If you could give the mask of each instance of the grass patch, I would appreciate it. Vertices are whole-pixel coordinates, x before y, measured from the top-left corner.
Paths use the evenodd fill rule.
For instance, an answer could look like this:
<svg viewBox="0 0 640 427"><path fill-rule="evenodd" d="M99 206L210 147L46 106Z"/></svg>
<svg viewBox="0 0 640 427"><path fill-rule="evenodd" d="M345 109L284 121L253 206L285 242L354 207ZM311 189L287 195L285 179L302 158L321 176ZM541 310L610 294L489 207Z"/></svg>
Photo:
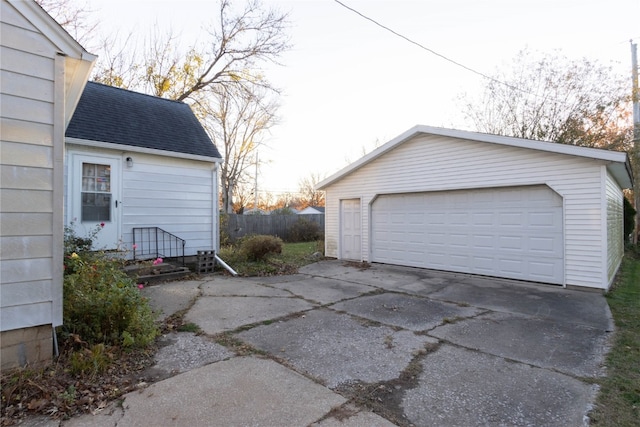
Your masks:
<svg viewBox="0 0 640 427"><path fill-rule="evenodd" d="M598 381L601 387L594 410L590 414L592 425L603 426L637 426L640 419L640 257L628 250L617 279L612 289L606 296L615 321L616 331L613 346L606 359L607 373L606 377Z"/></svg>
<svg viewBox="0 0 640 427"><path fill-rule="evenodd" d="M266 276L286 274L293 274L297 272L298 268L318 260L311 255L317 252L323 252L318 250L318 242L302 242L298 243L284 243L280 254L271 254L266 256L265 259L253 261L248 259L237 246L228 246L220 249L220 257L236 271L240 276Z"/></svg>
<svg viewBox="0 0 640 427"><path fill-rule="evenodd" d="M183 332L200 333L201 329L197 324L189 322L190 323L185 323L178 326L177 328L178 332Z"/></svg>

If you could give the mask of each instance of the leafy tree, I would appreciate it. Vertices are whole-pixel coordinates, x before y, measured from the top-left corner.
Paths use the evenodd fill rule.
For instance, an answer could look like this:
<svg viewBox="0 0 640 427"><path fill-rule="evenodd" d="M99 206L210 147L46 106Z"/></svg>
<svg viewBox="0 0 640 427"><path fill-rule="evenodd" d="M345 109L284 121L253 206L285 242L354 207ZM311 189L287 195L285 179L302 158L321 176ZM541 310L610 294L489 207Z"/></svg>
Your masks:
<svg viewBox="0 0 640 427"><path fill-rule="evenodd" d="M588 59L572 60L558 54L547 54L537 59L527 50L520 52L513 62L513 67L496 73L486 84L483 94L477 99L462 98L465 104L463 110L466 117L480 132L591 147L625 150L630 147L632 132L629 110L630 96L625 77L616 75L610 66L604 66Z"/></svg>

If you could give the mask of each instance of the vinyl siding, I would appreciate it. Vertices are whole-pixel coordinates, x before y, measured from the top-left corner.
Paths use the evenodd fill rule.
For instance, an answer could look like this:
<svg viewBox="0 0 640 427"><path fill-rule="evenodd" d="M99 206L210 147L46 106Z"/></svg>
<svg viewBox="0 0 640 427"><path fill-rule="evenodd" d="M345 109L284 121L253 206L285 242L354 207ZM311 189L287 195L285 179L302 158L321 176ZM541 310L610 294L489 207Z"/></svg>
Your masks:
<svg viewBox="0 0 640 427"><path fill-rule="evenodd" d="M602 287L603 256L601 195L601 171L604 166L602 162L560 154L441 136L428 135L417 137L404 143L332 184L326 190L326 251L328 256L338 257L339 251L339 199L361 198L363 215L362 234L363 259L369 261L370 206L376 195L385 194L545 184L558 193L564 199L565 231L565 284L592 287Z"/></svg>
<svg viewBox="0 0 640 427"><path fill-rule="evenodd" d="M204 162L130 153L122 157L132 156L135 165L130 169L123 165L123 239L126 244L132 244L132 227L159 227L181 238L186 240L185 255L194 255L200 250L211 250L216 247L213 238L214 221L217 214L217 197L214 198L214 176L213 164Z"/></svg>
<svg viewBox="0 0 640 427"><path fill-rule="evenodd" d="M62 277L53 266L54 249L63 243L55 241L54 222L54 197L58 190L53 185L54 165L54 141L62 141L63 123L53 110L56 97L56 48L10 5L3 1L0 5L0 50L0 126L1 149L0 154L0 238L1 314L0 323L2 331L46 324L60 324L61 320L56 307L61 307L62 294L54 295L53 289L61 288Z"/></svg>
<svg viewBox="0 0 640 427"><path fill-rule="evenodd" d="M611 175L607 173L606 178L606 186L607 244L607 281L610 286L620 265L624 254L624 245L623 194L621 189Z"/></svg>
<svg viewBox="0 0 640 427"><path fill-rule="evenodd" d="M196 255L198 250L211 250L216 248L213 229L217 213L217 198L214 187L217 176L212 163L207 162L139 153L117 152L113 150L68 145L67 158L75 153L89 156L103 153L111 156L116 155L121 158L121 195L122 209L120 214L121 228L121 248L131 251L133 243L132 229L139 227L158 227L179 237L186 240L185 255ZM65 199L69 197L71 162L67 160L67 167L65 173ZM126 167L126 157L132 157L134 161L133 168ZM69 224L70 219L67 215L64 222ZM68 199L65 205L69 207Z"/></svg>

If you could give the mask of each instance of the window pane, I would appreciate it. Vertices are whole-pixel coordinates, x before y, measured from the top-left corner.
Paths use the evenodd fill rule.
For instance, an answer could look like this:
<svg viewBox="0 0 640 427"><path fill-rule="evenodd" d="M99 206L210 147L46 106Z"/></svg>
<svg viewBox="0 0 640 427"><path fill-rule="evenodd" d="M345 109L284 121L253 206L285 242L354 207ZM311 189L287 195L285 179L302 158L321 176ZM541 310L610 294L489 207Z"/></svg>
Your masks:
<svg viewBox="0 0 640 427"><path fill-rule="evenodd" d="M82 191L95 191L110 192L110 165L83 163L82 168Z"/></svg>
<svg viewBox="0 0 640 427"><path fill-rule="evenodd" d="M110 216L111 212L111 194L97 193L92 193L82 192L82 207L81 211L82 216L81 221L85 222L90 221L103 222L107 222L111 220Z"/></svg>

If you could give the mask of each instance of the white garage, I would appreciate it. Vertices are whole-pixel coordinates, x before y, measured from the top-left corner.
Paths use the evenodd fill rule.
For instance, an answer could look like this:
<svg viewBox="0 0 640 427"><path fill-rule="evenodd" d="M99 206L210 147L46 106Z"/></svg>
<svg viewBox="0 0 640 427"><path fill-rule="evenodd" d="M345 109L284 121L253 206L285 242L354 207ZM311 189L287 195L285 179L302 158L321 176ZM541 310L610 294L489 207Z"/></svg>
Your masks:
<svg viewBox="0 0 640 427"><path fill-rule="evenodd" d="M554 284L608 289L623 256L622 189L631 187L631 173L626 153L615 152L424 126L417 126L317 185L326 192L325 254L336 258L392 264Z"/></svg>

